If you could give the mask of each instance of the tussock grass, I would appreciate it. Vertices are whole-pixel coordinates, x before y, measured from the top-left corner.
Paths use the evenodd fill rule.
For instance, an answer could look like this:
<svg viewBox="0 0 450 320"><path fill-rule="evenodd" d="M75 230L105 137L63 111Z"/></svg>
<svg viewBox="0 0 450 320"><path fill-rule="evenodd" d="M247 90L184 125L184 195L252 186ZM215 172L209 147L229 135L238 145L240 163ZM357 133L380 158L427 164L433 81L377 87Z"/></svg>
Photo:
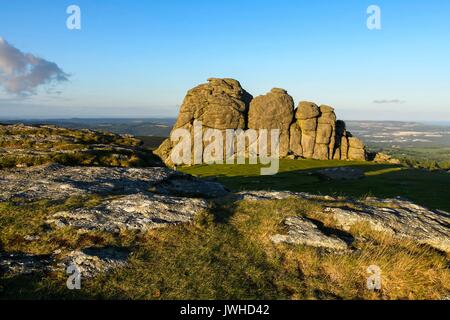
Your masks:
<svg viewBox="0 0 450 320"><path fill-rule="evenodd" d="M321 222L327 227L334 228L334 222L321 212L321 203L293 198L279 201L244 201L220 204L198 215L194 223L149 231L139 235L131 234L114 237L103 234L89 233L81 235L73 230L64 230L44 236L34 244L22 243L16 239L25 233L16 223L26 221L19 216L35 217L23 230L38 230L46 211L38 204L20 212L11 213L12 205L1 205L1 231L2 242L6 251L16 249L38 253L49 252L57 246L80 247L111 245L132 246L133 252L128 266L90 280L82 281L82 290L75 292L67 290L65 286L65 274L52 274L41 277L29 277L27 282L23 277L2 279L3 287L0 291L1 297L136 299L439 299L450 293L449 257L440 252L404 239L396 239L388 235L373 231L365 224L357 225L349 231L354 238L351 252L338 254L322 251L311 247L281 244L276 246L268 239L272 235L285 232L282 222L286 217L296 215L306 216ZM367 268L371 265L378 265L382 271L382 289L376 293L367 289ZM58 209L62 206L79 206L76 198L50 208L46 212ZM90 200L93 205L99 200L94 198Z"/></svg>

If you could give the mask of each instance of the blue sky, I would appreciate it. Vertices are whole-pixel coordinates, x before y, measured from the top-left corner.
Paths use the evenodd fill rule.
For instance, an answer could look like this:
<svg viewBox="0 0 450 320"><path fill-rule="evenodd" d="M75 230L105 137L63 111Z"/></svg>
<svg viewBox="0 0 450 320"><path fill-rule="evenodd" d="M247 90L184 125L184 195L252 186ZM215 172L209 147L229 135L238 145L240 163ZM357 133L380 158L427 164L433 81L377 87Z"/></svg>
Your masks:
<svg viewBox="0 0 450 320"><path fill-rule="evenodd" d="M341 119L450 120L450 1L436 0L395 0L291 1L237 0L217 1L195 0L185 1L59 0L0 0L0 37L19 50L55 63L65 73L70 74L69 80L56 85L50 94L45 86L26 96L14 94L0 88L0 118L39 117L154 117L175 116L187 90L211 77L229 77L238 79L246 90L255 95L264 94L273 87L284 87L297 101L306 100L334 106ZM366 26L366 8L374 3L381 8L382 30L368 30ZM66 9L71 3L81 7L81 30L67 30L66 25Z"/></svg>

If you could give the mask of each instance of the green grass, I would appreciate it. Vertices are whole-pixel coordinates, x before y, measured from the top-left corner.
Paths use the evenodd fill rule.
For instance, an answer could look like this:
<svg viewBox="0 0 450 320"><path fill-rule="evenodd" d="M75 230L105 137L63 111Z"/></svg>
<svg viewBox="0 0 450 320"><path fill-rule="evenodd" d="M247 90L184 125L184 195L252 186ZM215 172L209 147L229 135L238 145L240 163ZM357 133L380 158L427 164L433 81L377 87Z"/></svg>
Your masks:
<svg viewBox="0 0 450 320"><path fill-rule="evenodd" d="M377 164L369 162L342 161L334 160L330 161L310 160L280 160L280 170L278 174L273 176L260 176L260 165L204 165L178 168L182 171L203 178L215 177L232 191L249 190L284 190L306 192L317 194L340 195L355 197L371 196L384 197L393 197L400 196L430 208L450 211L450 199L449 194L450 174L443 171L433 171L411 168L395 165ZM349 181L323 181L311 173L318 169L339 166L347 166L361 168L366 174L364 179Z"/></svg>
<svg viewBox="0 0 450 320"><path fill-rule="evenodd" d="M90 280L82 279L82 291L73 291L66 289L66 274L43 274L31 276L0 276L0 299L14 298L115 299L344 299L436 299L447 295L450 290L450 274L448 268L448 258L443 254L428 247L415 244L405 240L397 240L383 234L369 231L363 227L351 229L356 239L353 245L356 251L344 254L323 253L319 250L306 246L274 245L268 236L284 231L281 223L285 217L297 214L320 220L327 226L333 226L317 213L321 208L321 204L313 201L294 199L276 201L244 201L221 205L199 215L194 223L150 231L121 245L132 245L133 253L128 266ZM381 291L373 292L366 289L367 267L373 264L379 265L383 271L383 286ZM94 245L95 240L80 242L79 235L66 230L65 237L67 243L81 248ZM3 209L10 213L9 227L21 228L13 222L25 221L19 217L28 213L24 212L13 214L14 206ZM8 252L11 248L10 233L2 238ZM97 245L117 244L117 240L104 238ZM29 214L38 212L42 207L28 207ZM37 218L32 224L36 227L40 224ZM29 244L30 248L38 248L37 244ZM49 211L56 210L50 203ZM77 205L76 202L63 205ZM23 245L20 249L28 251ZM62 242L54 241L63 246Z"/></svg>

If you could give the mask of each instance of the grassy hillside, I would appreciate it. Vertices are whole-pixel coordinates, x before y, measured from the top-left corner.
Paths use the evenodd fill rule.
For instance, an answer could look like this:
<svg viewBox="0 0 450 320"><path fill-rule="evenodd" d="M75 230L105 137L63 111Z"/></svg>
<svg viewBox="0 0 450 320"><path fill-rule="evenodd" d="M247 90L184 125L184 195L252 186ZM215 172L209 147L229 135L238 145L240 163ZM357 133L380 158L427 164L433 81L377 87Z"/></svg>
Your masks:
<svg viewBox="0 0 450 320"><path fill-rule="evenodd" d="M23 167L52 163L58 163L66 165L106 166L121 167L138 167L160 165L159 159L148 150L144 148L141 140L129 135L121 135L84 129L80 130L70 129L47 125L39 125L29 126L18 124L16 125L0 125L0 168Z"/></svg>
<svg viewBox="0 0 450 320"><path fill-rule="evenodd" d="M194 224L175 226L165 229L151 230L143 234L124 232L115 235L91 231L82 233L72 228L44 231L42 225L47 215L69 207L88 206L95 205L99 198L72 199L60 204L41 202L19 206L15 204L0 204L0 244L5 252L24 252L36 254L49 254L58 249L66 250L78 248L112 246L126 247L133 250L129 265L90 280L82 279L81 291L67 289L65 284L68 277L64 274L44 274L13 276L0 276L0 299L16 298L155 299L428 299L439 299L450 294L450 274L448 268L448 256L426 246L422 246L408 240L395 239L386 234L372 231L364 225L353 228L350 232L355 240L350 253L327 253L315 248L300 245L274 244L270 241L269 236L283 231L282 222L284 218L295 214L312 218L323 223L328 228L334 228L333 222L320 215L322 204L316 201L293 199L274 201L241 201L237 203L224 203L200 214ZM383 271L383 286L381 291L374 292L367 289L367 266L377 264ZM40 236L39 241L25 241L24 236L31 233Z"/></svg>
<svg viewBox="0 0 450 320"><path fill-rule="evenodd" d="M202 178L215 177L231 190L281 190L298 191L330 195L343 195L355 197L359 197L371 195L381 197L393 197L400 196L430 208L450 211L450 199L448 190L450 183L450 173L443 171L431 171L420 169L407 168L402 166L394 165L377 164L369 162L304 160L280 160L280 173L273 176L260 176L260 165L204 165L179 168L185 172ZM312 173L318 169L338 166L347 166L360 168L365 171L365 179L349 181L324 181Z"/></svg>

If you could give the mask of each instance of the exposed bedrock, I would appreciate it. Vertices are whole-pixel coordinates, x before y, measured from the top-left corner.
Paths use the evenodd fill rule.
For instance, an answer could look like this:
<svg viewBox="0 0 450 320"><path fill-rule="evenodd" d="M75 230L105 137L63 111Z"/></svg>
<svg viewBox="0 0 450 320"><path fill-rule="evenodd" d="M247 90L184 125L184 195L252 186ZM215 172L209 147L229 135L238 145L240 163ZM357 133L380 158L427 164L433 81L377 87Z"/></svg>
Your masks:
<svg viewBox="0 0 450 320"><path fill-rule="evenodd" d="M202 129L199 133L204 135L206 129L216 129L222 131L224 151L221 159L226 160L226 129L240 129L247 133L249 129L257 130L257 140L252 143L258 143L263 137L268 142L267 151L271 151L270 135L259 130L264 129L268 130L279 129L279 157L283 158L290 155L311 159L326 160L330 159L347 160L367 160L365 144L346 130L345 123L337 119L334 108L327 105L318 105L313 102L301 101L296 108L293 99L286 90L279 88L274 88L266 94L253 98L241 85L237 80L210 78L206 84L202 84L188 91L181 107L179 116L173 130L181 128L186 129L191 133L191 142L196 141L194 134L194 121L202 121ZM155 152L168 165L173 165L170 155L174 146L179 142L166 139ZM194 159L206 161L205 149L212 140L204 139L201 143L203 148L200 156L192 152L192 163Z"/></svg>

